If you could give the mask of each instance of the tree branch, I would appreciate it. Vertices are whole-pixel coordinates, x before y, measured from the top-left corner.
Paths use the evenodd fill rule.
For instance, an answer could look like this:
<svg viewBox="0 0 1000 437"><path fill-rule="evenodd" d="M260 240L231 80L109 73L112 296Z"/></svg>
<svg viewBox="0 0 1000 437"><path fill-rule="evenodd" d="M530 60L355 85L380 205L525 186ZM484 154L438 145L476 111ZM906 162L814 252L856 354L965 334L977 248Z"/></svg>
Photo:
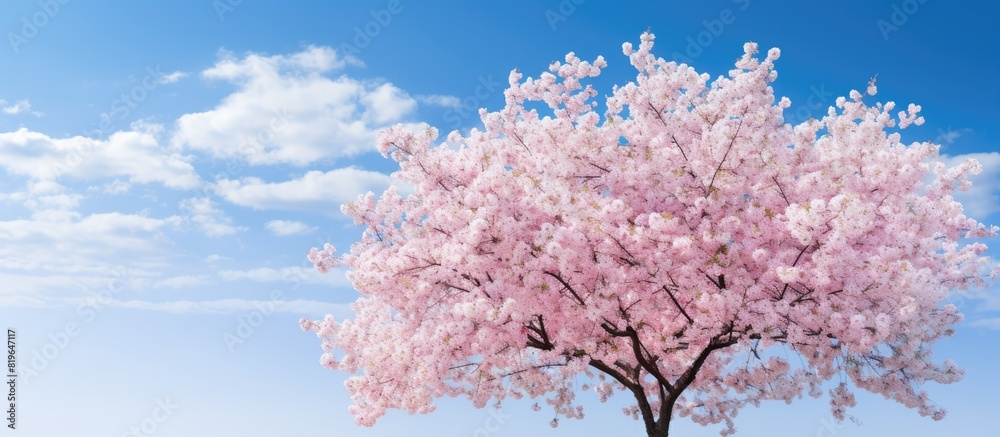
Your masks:
<svg viewBox="0 0 1000 437"><path fill-rule="evenodd" d="M656 364L657 357L642 351L646 348L642 344L635 329L629 326L623 331L616 328L607 323L602 323L602 328L612 336L629 338L632 345L633 353L639 365L655 378L659 384L665 387L668 391L672 390L672 385L662 374Z"/></svg>
<svg viewBox="0 0 1000 437"><path fill-rule="evenodd" d="M566 290L568 290L574 297L580 305L586 305L584 300L580 296L571 286L568 282L564 280L561 276L548 271L544 271L543 273L550 276L554 278L562 284Z"/></svg>
<svg viewBox="0 0 1000 437"><path fill-rule="evenodd" d="M688 314L681 306L678 301L669 289L664 285L662 287L667 293L675 305L685 318L688 320L689 324L693 324L694 322L692 318Z"/></svg>
<svg viewBox="0 0 1000 437"><path fill-rule="evenodd" d="M707 194L710 195L716 178L724 163L732 149L736 138L737 138L742 125L743 120L742 116L745 116L747 110L744 110L739 123L737 129L730 142L728 146L727 150L719 164L714 172L709 186L707 190Z"/></svg>

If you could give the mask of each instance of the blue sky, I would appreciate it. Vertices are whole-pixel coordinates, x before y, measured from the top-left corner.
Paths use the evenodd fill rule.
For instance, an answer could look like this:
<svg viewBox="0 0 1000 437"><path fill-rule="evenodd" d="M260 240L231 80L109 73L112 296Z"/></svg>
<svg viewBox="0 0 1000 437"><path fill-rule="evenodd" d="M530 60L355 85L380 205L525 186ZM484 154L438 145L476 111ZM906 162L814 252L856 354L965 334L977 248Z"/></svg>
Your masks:
<svg viewBox="0 0 1000 437"><path fill-rule="evenodd" d="M509 402L497 416L448 398L429 416L392 412L373 428L357 428L346 410L350 401L340 374L319 367L319 340L298 328L298 317L351 316L346 304L357 298L341 271L317 275L303 254L327 241L346 249L361 231L339 213L339 204L370 190L379 193L392 182L393 165L374 150L374 133L394 123L428 123L445 132L476 127L478 107L500 110L507 76L514 67L533 77L571 51L588 60L602 54L610 65L593 83L602 96L635 76L620 48L649 28L656 36L655 53L717 76L728 71L747 40L782 49L775 92L793 100L785 119L797 122L823 113L836 97L863 87L877 73L880 100L921 104L927 123L904 132L904 141L937 141L948 163L976 156L986 168L961 198L969 215L989 224L999 221L1000 115L999 6L991 2L947 2L936 0L768 3L758 0L687 2L510 1L504 2L413 1L277 2L218 0L159 2L8 1L0 17L0 205L0 321L17 331L21 376L18 411L19 435L132 435L131 428L157 435L344 436L411 436L642 434L641 425L620 413L624 395L603 406L594 394L583 394L588 417L549 428L550 413L530 411L530 402ZM737 418L738 435L876 436L992 435L1000 388L994 365L1000 319L1000 296L995 288L964 293L954 299L966 315L956 337L938 343L938 359L953 358L968 371L962 383L926 388L951 414L938 423L879 397L860 395L856 423L832 424L826 398L747 409ZM719 427L703 428L680 418L674 428L679 435L718 436Z"/></svg>

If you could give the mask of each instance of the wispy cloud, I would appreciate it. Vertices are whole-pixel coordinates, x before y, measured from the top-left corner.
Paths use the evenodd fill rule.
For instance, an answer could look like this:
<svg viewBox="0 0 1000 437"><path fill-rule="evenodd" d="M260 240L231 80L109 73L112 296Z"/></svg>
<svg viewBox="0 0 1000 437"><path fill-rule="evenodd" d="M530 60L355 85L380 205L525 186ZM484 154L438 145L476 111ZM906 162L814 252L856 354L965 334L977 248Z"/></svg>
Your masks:
<svg viewBox="0 0 1000 437"><path fill-rule="evenodd" d="M988 318L976 320L969 323L970 327L971 326L982 328L1000 330L1000 317L996 317L992 318Z"/></svg>
<svg viewBox="0 0 1000 437"><path fill-rule="evenodd" d="M226 281L235 281L246 280L265 283L278 282L294 283L299 282L306 284L319 284L334 287L350 287L351 283L346 279L345 270L341 269L336 269L327 273L321 273L312 268L300 267L296 266L277 269L266 267L244 270L222 270L217 273L218 277Z"/></svg>
<svg viewBox="0 0 1000 437"><path fill-rule="evenodd" d="M213 263L221 261L230 261L233 259L232 258L218 254L210 254L204 258L204 261L209 263Z"/></svg>
<svg viewBox="0 0 1000 437"><path fill-rule="evenodd" d="M421 104L444 107L457 108L461 106L461 101L458 97L447 95L417 95L416 98Z"/></svg>
<svg viewBox="0 0 1000 437"><path fill-rule="evenodd" d="M116 179L114 181L105 185L103 189L103 194L122 194L128 192L132 184Z"/></svg>
<svg viewBox="0 0 1000 437"><path fill-rule="evenodd" d="M178 82L180 80L189 76L189 74L184 72L178 71L174 71L174 72L166 74L160 77L160 83L165 84L170 84Z"/></svg>
<svg viewBox="0 0 1000 437"><path fill-rule="evenodd" d="M23 113L29 113L39 118L45 115L41 112L37 111L32 111L31 103L26 99L20 100L10 105L6 100L0 99L0 110L9 115L17 115Z"/></svg>
<svg viewBox="0 0 1000 437"><path fill-rule="evenodd" d="M953 144L960 138L966 134L974 132L969 128L953 129L950 125L947 129L939 128L937 131L938 135L934 140L934 142L943 146L946 147Z"/></svg>
<svg viewBox="0 0 1000 437"><path fill-rule="evenodd" d="M354 313L347 304L333 303L311 300L289 300L269 301L238 299L218 299L220 300L197 301L185 300L158 302L135 300L113 300L107 306L174 313L216 313L227 314L258 310L263 307L272 308L274 312L308 315L320 315L333 314L343 319Z"/></svg>
<svg viewBox="0 0 1000 437"><path fill-rule="evenodd" d="M273 235L280 236L287 236L303 234L314 232L317 228L308 225L299 221L277 220L271 220L266 223L265 226Z"/></svg>
<svg viewBox="0 0 1000 437"><path fill-rule="evenodd" d="M210 275L180 275L156 281L154 285L155 288L170 288L174 289L183 288L187 288L211 284L213 281Z"/></svg>
<svg viewBox="0 0 1000 437"><path fill-rule="evenodd" d="M976 159L982 164L983 170L980 174L969 178L972 183L972 188L967 191L956 191L954 197L963 204L966 215L983 222L990 216L1000 211L1000 152L989 152L987 153L973 153L950 156L942 155L939 159L950 167L958 165L969 159Z"/></svg>
<svg viewBox="0 0 1000 437"><path fill-rule="evenodd" d="M47 302L43 300L31 297L19 295L11 295L9 296L0 296L0 308L12 307L31 308L44 308L50 306Z"/></svg>
<svg viewBox="0 0 1000 437"><path fill-rule="evenodd" d="M169 218L161 219L138 214L125 214L118 212L100 213L83 216L73 210L63 214L40 214L28 219L0 221L0 268L26 271L44 269L40 274L51 274L55 272L75 272L106 269L109 265L128 263L133 266L161 263L168 252L164 248L163 230L175 219Z"/></svg>
<svg viewBox="0 0 1000 437"><path fill-rule="evenodd" d="M202 231L206 236L215 237L229 235L248 230L246 226L239 226L233 225L233 221L231 217L226 216L224 212L216 207L214 202L210 198L204 197L196 197L181 201L180 205L180 209L186 214L185 219L192 223Z"/></svg>

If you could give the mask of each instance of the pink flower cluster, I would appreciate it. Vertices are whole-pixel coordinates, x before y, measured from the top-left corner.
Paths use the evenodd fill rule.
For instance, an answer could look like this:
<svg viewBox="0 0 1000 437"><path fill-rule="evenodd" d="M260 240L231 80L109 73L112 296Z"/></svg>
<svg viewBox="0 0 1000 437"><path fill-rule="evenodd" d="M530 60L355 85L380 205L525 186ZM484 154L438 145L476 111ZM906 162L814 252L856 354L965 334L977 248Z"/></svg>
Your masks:
<svg viewBox="0 0 1000 437"><path fill-rule="evenodd" d="M853 387L879 393L937 419L944 413L917 388L925 382L952 383L963 376L952 361L934 362L931 345L963 318L953 306L940 304L952 289L986 285L989 264L983 243L959 244L959 239L993 237L998 231L966 217L950 193L969 186L967 177L982 168L974 161L949 169L936 162L938 146L928 143L902 144L899 129L924 122L915 104L893 116L894 102L868 106L858 90L836 100L825 117L792 126L782 118L791 101L773 95L777 48L758 59L756 44L748 43L733 70L709 83L710 76L652 55L653 34L645 33L638 48L626 43L623 51L638 72L634 81L615 88L602 115L595 112L597 91L582 82L599 74L606 60L584 61L571 54L535 79L512 71L503 110L480 113L485 128L447 135L450 145L436 144L437 130L394 127L378 135L378 150L400 163L395 177L415 187L405 198L394 187L377 197L371 192L343 208L366 232L340 261L331 246L310 251L309 258L323 272L344 262L354 287L364 296L353 304L354 320L303 321L302 326L322 338L322 365L352 374L346 383L358 424L371 425L390 408L425 413L433 410L435 397L464 395L478 407L509 398L545 398L557 416L576 418L584 415L571 389L577 376L597 377L592 389L604 400L619 390L636 396L636 404L625 413L642 420L651 434L677 414L703 424L725 423L729 434L739 408L771 399L789 402L805 393L820 397L824 381L842 381L830 394L833 412L839 419L854 402ZM873 78L865 94L877 93Z"/></svg>

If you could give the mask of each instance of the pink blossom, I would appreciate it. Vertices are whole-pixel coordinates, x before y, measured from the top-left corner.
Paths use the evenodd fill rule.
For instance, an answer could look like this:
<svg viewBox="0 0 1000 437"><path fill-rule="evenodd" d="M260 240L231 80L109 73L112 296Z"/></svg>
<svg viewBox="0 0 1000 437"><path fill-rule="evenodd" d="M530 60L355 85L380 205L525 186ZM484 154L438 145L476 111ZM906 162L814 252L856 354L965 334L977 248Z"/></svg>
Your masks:
<svg viewBox="0 0 1000 437"><path fill-rule="evenodd" d="M649 435L661 435L673 417L688 417L698 424L725 424L724 436L735 431L733 419L741 409L770 399L789 402L805 393L819 397L824 381L840 381L829 393L832 413L840 420L855 403L854 390L875 392L937 420L945 414L918 387L928 382L951 383L963 377L955 363L934 361L930 346L963 319L955 307L940 305L952 290L985 285L997 276L983 244L962 239L994 237L999 230L966 217L952 192L969 187L968 177L982 168L971 161L950 169L936 161L939 147L929 143L903 144L900 129L923 122L916 104L893 116L894 102L868 106L858 90L836 100L825 116L793 126L782 121L791 101L774 96L776 48L760 60L756 43L747 43L733 70L709 83L710 76L652 55L653 34L646 32L637 47L626 42L622 49L638 76L611 91L604 114L595 113L597 90L584 83L608 65L602 57L588 63L571 53L537 77L511 72L502 110L481 112L482 128L446 135L453 148L439 145L437 129L397 126L379 133L377 150L400 164L393 176L414 188L405 198L393 186L379 197L369 192L341 209L366 230L345 256L337 257L332 246L311 249L306 257L324 272L343 264L360 297L352 320L301 321L301 327L322 339L322 365L349 373L346 384L356 422L369 427L390 408L417 413L432 412L435 398L462 395L479 408L508 397L542 399L562 418L583 418L574 389L577 379L596 376L592 389L603 402L618 391L636 399L624 413L643 422ZM866 94L877 93L873 78Z"/></svg>

